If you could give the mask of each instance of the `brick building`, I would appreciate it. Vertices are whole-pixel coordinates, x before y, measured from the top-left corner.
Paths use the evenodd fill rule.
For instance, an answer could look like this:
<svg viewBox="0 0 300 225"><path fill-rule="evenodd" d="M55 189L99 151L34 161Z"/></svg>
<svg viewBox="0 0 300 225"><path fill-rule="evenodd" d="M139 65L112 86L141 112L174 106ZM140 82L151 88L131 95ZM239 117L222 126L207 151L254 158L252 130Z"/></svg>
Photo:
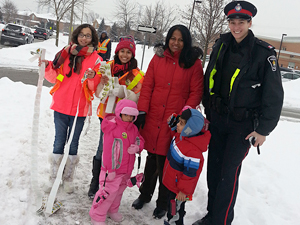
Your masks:
<svg viewBox="0 0 300 225"><path fill-rule="evenodd" d="M278 62L280 67L290 68L298 70L300 69L300 37L294 37L284 36L282 40L282 44L280 52L280 54L279 51L281 39L277 39L265 37L259 37L258 35L258 38L263 40L269 43L275 47L276 48L277 56L279 54L279 58Z"/></svg>

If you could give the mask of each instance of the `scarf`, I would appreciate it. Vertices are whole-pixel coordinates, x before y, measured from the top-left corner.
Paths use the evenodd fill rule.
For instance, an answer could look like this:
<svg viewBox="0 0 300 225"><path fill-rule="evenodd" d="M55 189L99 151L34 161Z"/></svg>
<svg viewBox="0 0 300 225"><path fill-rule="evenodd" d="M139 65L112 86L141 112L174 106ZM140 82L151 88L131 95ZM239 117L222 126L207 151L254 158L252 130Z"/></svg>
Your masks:
<svg viewBox="0 0 300 225"><path fill-rule="evenodd" d="M53 62L54 69L58 69L64 62L66 59L72 55L74 55L75 56L72 63L73 63L73 66L72 67L75 73L79 74L81 69L82 63L83 60L85 56L88 56L92 54L94 50L94 46L90 45L84 47L76 44L74 44L71 42L70 44L66 46L60 51L56 54L54 59Z"/></svg>
<svg viewBox="0 0 300 225"><path fill-rule="evenodd" d="M115 63L113 67L113 73L114 77L118 77L119 78L127 72L128 72L129 67L130 63L130 62L123 65Z"/></svg>

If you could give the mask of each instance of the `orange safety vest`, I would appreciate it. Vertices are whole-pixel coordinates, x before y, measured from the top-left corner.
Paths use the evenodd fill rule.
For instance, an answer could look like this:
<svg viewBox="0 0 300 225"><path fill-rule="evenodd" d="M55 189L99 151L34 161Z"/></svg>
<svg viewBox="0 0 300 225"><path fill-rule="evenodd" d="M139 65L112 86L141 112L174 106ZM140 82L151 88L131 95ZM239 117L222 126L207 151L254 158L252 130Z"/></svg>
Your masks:
<svg viewBox="0 0 300 225"><path fill-rule="evenodd" d="M111 39L105 39L102 43L98 42L97 54L98 53L100 53L105 54L107 51L107 46L110 40Z"/></svg>
<svg viewBox="0 0 300 225"><path fill-rule="evenodd" d="M126 76L127 76L129 72L125 73L122 77L119 78L119 81L120 85L126 85L128 90L132 90L132 88L133 88L139 83L137 82L143 83L144 77L144 72L138 69L135 69L131 70L132 73L135 77L132 81L128 80L126 80Z"/></svg>
<svg viewBox="0 0 300 225"><path fill-rule="evenodd" d="M59 75L56 78L56 82L52 89L50 90L50 94L52 95L59 89L60 85L63 81L64 80L63 69L63 63L58 70ZM83 85L83 89L84 91L85 97L89 105L94 98L93 93L94 95L94 91L89 90L88 88L87 79L85 79L82 85Z"/></svg>

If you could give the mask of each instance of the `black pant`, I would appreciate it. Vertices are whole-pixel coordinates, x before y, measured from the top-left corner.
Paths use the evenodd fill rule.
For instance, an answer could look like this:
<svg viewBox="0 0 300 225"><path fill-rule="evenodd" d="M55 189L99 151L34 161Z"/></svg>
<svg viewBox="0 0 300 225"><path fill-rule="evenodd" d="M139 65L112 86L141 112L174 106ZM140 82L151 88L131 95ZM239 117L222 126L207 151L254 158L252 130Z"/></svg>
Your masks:
<svg viewBox="0 0 300 225"><path fill-rule="evenodd" d="M251 119L237 122L227 115L220 115L213 110L211 112L211 120L210 127L211 137L208 154L207 175L207 180L209 192L208 193L208 204L207 209L212 218L212 224L217 225L230 225L234 216L234 207L238 190L238 181L243 159L247 156L250 146L249 141L244 138L253 131L253 124Z"/></svg>
<svg viewBox="0 0 300 225"><path fill-rule="evenodd" d="M181 203L179 210L176 209L176 213L180 214L179 215L179 216L178 220L175 221L176 225L183 225L183 218L186 213L185 210L185 203L186 203L185 201ZM168 210L167 217L169 222L173 217L172 212L172 207L175 207L171 205L171 200L174 200L176 197L176 193L174 193L170 191L169 190L168 203ZM177 206L176 204L175 208Z"/></svg>
<svg viewBox="0 0 300 225"><path fill-rule="evenodd" d="M148 152L148 154L144 172L145 179L141 186L139 190L141 194L140 193L139 199L140 199L146 202L150 202L154 192L157 181L157 178L159 178L159 187L158 198L156 202L157 207L161 208L162 209L167 210L167 203L168 189L163 185L162 180L163 170L166 157L166 156L159 155L153 154Z"/></svg>

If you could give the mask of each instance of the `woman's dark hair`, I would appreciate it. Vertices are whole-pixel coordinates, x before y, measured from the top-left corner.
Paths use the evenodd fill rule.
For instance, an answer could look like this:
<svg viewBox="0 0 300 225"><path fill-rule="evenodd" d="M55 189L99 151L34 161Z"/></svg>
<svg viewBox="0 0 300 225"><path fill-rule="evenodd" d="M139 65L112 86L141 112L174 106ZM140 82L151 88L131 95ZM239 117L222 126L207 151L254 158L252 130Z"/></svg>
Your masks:
<svg viewBox="0 0 300 225"><path fill-rule="evenodd" d="M198 47L192 47L192 40L191 35L187 27L183 25L178 24L170 28L167 35L164 47L165 51L167 49L171 50L169 48L169 43L170 39L172 36L174 31L176 30L180 31L183 39L184 45L179 57L179 65L183 68L189 68L193 66L196 60L202 56L203 56L203 51Z"/></svg>
<svg viewBox="0 0 300 225"><path fill-rule="evenodd" d="M82 24L79 26L73 31L71 40L72 42L78 45L78 36L80 33L82 29L86 28L90 28L92 34L92 38L91 43L95 49L98 47L98 37L97 33L95 29L92 25L88 24ZM67 75L67 77L70 77L72 73L72 70L74 62L73 63L75 56L71 54L70 53L69 61L70 59L69 68L70 66L70 71ZM77 59L76 57L75 61Z"/></svg>

